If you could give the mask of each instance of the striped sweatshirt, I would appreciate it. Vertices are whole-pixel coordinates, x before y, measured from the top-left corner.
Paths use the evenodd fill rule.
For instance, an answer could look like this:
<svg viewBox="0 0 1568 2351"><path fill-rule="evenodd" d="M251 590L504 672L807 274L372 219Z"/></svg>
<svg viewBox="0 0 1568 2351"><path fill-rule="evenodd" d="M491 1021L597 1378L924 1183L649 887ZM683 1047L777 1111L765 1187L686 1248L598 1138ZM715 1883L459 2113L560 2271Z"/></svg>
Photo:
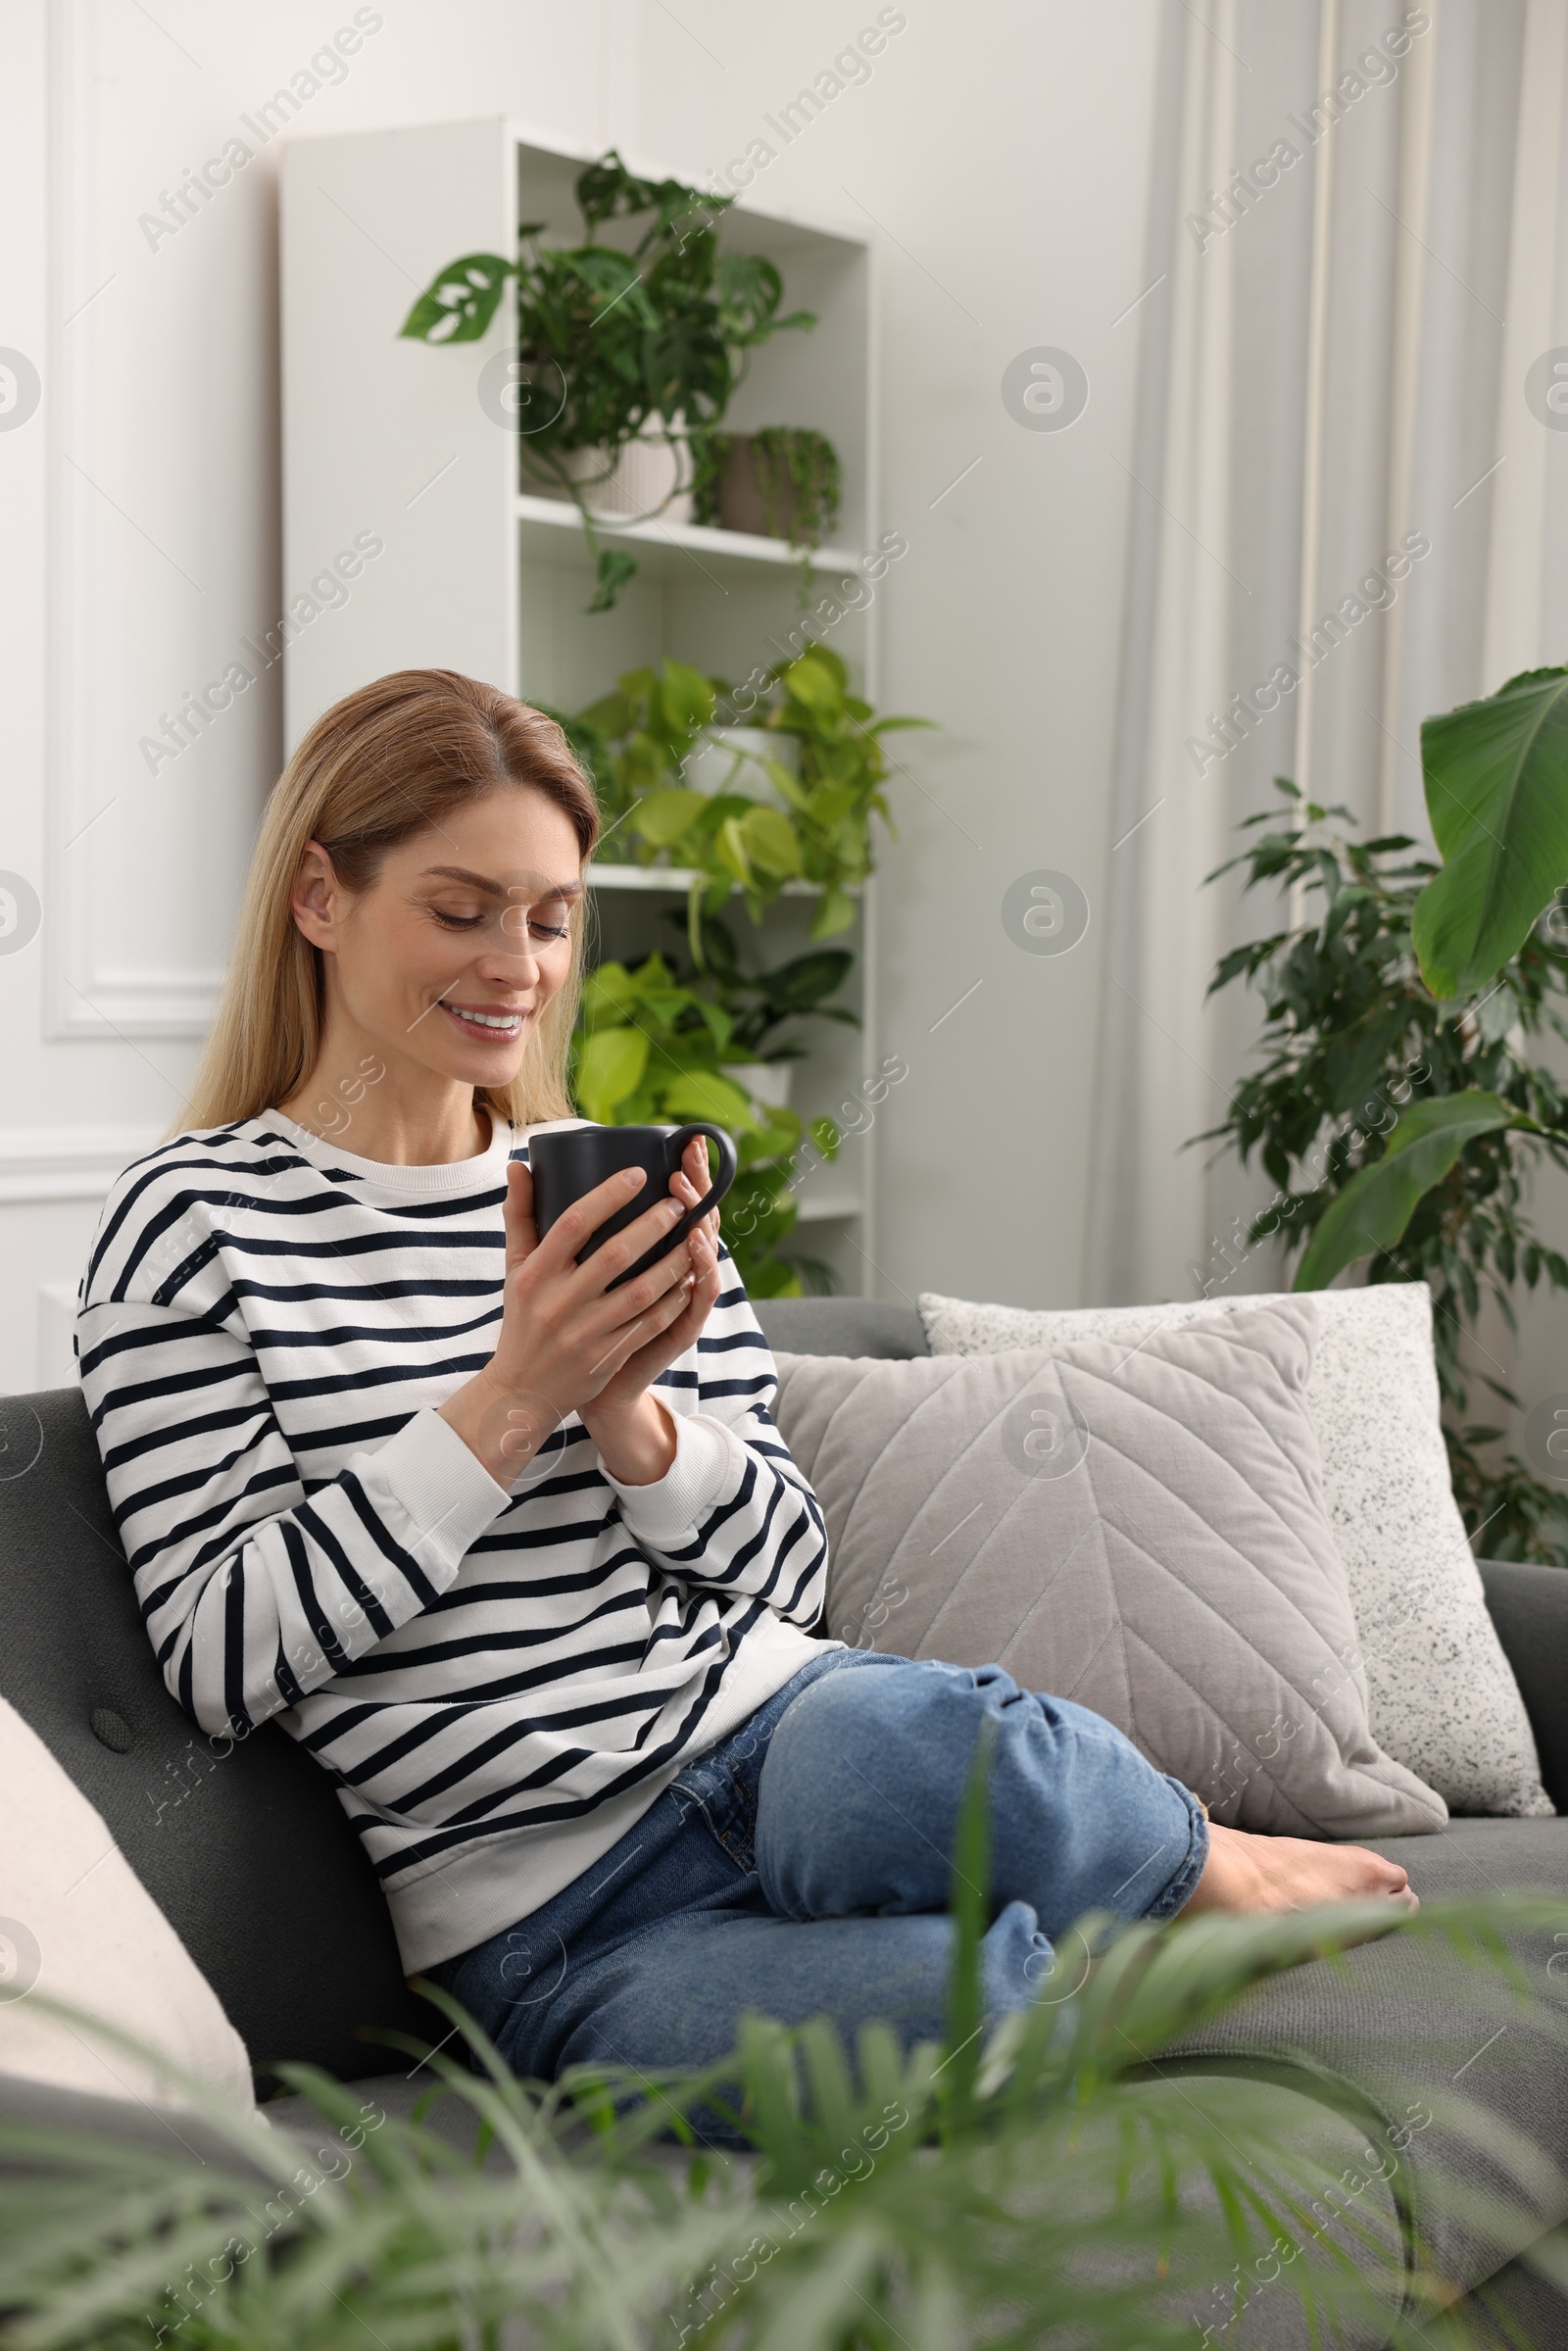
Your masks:
<svg viewBox="0 0 1568 2351"><path fill-rule="evenodd" d="M809 1637L822 1605L828 1548L820 1509L771 1419L776 1370L727 1250L721 1292L701 1339L656 1382L677 1431L676 1458L662 1481L629 1487L610 1476L573 1412L507 1492L434 1409L491 1358L501 1323L506 1164L527 1156L526 1135L497 1121L486 1152L456 1164L405 1167L349 1155L275 1113L181 1138L130 1165L110 1193L81 1288L75 1338L81 1380L145 1626L170 1690L220 1751L273 1718L327 1770L378 1874L409 1973L469 1948L553 1897L621 1837L686 1762L729 1734L827 1643Z"/></svg>

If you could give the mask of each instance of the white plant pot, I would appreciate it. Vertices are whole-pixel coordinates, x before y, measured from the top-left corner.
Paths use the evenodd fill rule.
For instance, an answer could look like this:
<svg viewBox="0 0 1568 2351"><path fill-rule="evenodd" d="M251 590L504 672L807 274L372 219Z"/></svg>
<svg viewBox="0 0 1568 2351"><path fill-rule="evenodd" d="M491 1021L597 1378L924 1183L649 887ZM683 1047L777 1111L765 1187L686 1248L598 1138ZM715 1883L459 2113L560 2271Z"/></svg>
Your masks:
<svg viewBox="0 0 1568 2351"><path fill-rule="evenodd" d="M675 419L670 438L662 419L649 418L637 439L622 446L612 467L604 449L565 451L562 461L572 480L580 486L584 505L593 518L612 523L633 523L649 517L684 525L694 519L692 456L689 445L681 435L681 419Z"/></svg>
<svg viewBox="0 0 1568 2351"><path fill-rule="evenodd" d="M794 775L799 769L799 740L794 736L755 727L712 728L689 753L681 770L681 782L687 789L709 796L724 791L738 792L760 803L782 808L788 806L768 775L762 761L769 758Z"/></svg>
<svg viewBox="0 0 1568 2351"><path fill-rule="evenodd" d="M790 1059L776 1062L753 1062L725 1066L724 1073L754 1100L768 1107L779 1109L788 1108L795 1064Z"/></svg>

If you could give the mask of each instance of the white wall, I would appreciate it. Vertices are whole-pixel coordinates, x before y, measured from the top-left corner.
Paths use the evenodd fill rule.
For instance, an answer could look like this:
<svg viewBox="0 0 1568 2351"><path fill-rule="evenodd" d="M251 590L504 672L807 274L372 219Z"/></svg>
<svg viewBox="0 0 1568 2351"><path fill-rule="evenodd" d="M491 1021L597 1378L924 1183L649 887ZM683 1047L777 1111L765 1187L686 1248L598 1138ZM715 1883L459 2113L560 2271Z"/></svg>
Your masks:
<svg viewBox="0 0 1568 2351"><path fill-rule="evenodd" d="M882 520L911 544L884 591L883 699L943 720L941 735L901 739L900 841L886 857L882 935L886 1041L911 1067L884 1112L877 1289L895 1298L926 1286L1031 1302L1074 1302L1082 1259L1098 958L1023 955L1002 930L1001 899L1018 873L1061 867L1097 901L1104 859L1138 315L1117 320L1139 293L1156 0L1007 0L982 15L952 0L912 0L867 83L846 89L788 146L764 126L877 13L870 0L800 0L787 12L716 0L606 0L565 10L534 0L387 0L342 79L305 102L290 134L510 111L543 138L611 144L702 180L764 137L768 203L868 219L881 242ZM278 613L285 593L278 545L275 163L278 149L242 124L355 14L347 0L277 0L265 14L200 0L161 0L155 15L110 0L10 0L0 119L9 294L0 342L32 358L44 380L38 413L0 437L4 703L0 869L25 875L44 902L40 935L0 961L0 1390L66 1376L69 1304L108 1173L178 1114L260 804L281 761L280 671L271 669L176 761L150 773L137 742ZM1067 432L1023 431L1000 398L1005 365L1032 345L1065 346L1089 371L1089 408ZM258 152L178 233L151 244L139 217L234 136ZM372 223L349 224L346 267L386 270Z"/></svg>

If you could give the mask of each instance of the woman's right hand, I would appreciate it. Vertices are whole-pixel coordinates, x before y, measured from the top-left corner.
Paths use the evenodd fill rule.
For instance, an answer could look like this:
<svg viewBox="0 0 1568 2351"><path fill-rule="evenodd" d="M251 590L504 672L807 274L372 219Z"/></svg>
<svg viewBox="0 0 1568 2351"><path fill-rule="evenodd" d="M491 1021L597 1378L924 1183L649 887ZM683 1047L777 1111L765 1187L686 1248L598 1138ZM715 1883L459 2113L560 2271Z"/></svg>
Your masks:
<svg viewBox="0 0 1568 2351"><path fill-rule="evenodd" d="M612 1291L609 1286L685 1213L681 1201L666 1194L578 1265L574 1258L595 1230L637 1195L647 1181L640 1170L619 1170L564 1211L541 1241L534 1222L531 1173L522 1162L510 1164L505 1211L506 1262L502 1327L491 1362L438 1408L500 1486L510 1487L561 1420L594 1398L634 1353L679 1317L689 1299L691 1267L686 1246L678 1245L634 1281Z"/></svg>

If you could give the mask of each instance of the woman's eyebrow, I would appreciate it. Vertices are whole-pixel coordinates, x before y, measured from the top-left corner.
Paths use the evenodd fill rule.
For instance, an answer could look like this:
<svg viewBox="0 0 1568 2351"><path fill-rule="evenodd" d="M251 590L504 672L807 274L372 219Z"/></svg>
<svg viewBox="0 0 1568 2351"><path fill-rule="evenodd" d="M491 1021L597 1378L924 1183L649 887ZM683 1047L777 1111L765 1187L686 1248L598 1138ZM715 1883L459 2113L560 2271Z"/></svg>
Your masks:
<svg viewBox="0 0 1568 2351"><path fill-rule="evenodd" d="M465 868L443 865L423 869L421 877L447 878L469 885L494 898L508 898L516 886L504 885ZM553 897L574 899L582 894L583 885L578 877L565 881L547 881L536 891L535 902Z"/></svg>

